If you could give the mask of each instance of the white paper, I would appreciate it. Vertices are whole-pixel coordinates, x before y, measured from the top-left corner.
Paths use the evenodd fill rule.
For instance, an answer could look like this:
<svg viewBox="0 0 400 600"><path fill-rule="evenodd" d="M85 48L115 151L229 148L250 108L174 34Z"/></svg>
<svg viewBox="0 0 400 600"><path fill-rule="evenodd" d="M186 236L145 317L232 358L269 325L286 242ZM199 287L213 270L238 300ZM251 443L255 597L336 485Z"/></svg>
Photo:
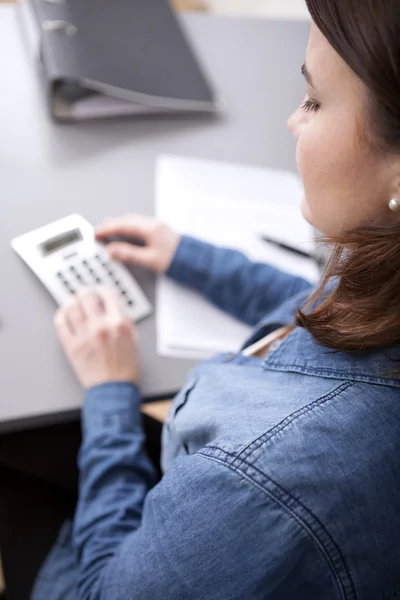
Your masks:
<svg viewBox="0 0 400 600"><path fill-rule="evenodd" d="M254 167L246 167L209 161L164 156L160 158L157 165L156 188L156 216L179 231L221 246L239 249L251 259L272 264L285 271L300 275L312 282L317 282L319 277L318 269L313 262L261 241L260 234L267 235L308 251L312 251L314 247L312 227L303 219L300 210L300 202L303 191L299 180L293 173ZM157 285L157 342L158 352L163 355L196 358L205 358L217 352L237 351L252 329L209 304L198 294L165 278L161 278Z"/></svg>

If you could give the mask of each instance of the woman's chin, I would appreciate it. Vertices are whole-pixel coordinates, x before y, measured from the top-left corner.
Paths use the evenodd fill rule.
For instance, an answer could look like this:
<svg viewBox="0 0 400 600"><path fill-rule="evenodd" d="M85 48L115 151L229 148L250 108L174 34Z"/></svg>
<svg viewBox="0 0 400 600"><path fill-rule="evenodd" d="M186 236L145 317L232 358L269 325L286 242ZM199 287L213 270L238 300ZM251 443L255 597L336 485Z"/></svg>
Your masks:
<svg viewBox="0 0 400 600"><path fill-rule="evenodd" d="M305 219L309 223L314 226L314 223L312 218L312 214L308 203L305 196L304 195L301 201L301 210L302 214Z"/></svg>

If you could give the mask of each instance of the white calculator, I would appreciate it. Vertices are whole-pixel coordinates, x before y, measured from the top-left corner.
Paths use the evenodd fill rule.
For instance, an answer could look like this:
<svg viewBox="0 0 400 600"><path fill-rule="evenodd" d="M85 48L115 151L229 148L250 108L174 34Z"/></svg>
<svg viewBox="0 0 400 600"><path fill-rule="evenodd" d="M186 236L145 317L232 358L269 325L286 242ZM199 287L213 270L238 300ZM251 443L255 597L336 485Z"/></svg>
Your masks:
<svg viewBox="0 0 400 600"><path fill-rule="evenodd" d="M42 282L59 305L64 304L68 297L82 287L110 286L117 289L123 300L128 314L136 322L151 314L152 307L141 288L128 270L119 263L110 259L105 248L95 240L94 230L90 223L78 214L74 214L13 239L11 243L12 247L33 271Z"/></svg>

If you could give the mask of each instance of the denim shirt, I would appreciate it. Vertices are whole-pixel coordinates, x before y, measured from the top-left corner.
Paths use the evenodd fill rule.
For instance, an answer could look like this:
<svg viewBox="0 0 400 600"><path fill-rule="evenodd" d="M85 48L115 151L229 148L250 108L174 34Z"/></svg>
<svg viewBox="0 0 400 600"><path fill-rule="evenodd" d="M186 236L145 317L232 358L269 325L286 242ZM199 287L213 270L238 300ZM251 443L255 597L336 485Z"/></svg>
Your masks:
<svg viewBox="0 0 400 600"><path fill-rule="evenodd" d="M87 392L82 412L83 442L79 457L80 491L74 522L65 524L35 583L33 600L262 600L359 600L400 598L400 377L390 374L400 356L400 346L364 353L333 352L318 345L307 331L299 327L263 359L236 354L220 355L195 367L174 402L163 431L163 479L156 485L154 470L143 448L139 389L130 383L108 383ZM247 345L280 326L291 323L298 307L304 305L312 290L309 283L266 265L252 263L238 252L217 248L184 236L167 275L204 295L209 301L256 328Z"/></svg>

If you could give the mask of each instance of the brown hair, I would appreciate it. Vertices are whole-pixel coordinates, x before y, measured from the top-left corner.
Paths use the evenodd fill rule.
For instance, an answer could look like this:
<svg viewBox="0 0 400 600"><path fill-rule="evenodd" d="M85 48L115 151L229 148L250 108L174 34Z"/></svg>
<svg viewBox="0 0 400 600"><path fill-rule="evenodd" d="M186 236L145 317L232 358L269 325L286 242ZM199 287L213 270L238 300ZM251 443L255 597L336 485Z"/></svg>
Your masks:
<svg viewBox="0 0 400 600"><path fill-rule="evenodd" d="M321 240L334 245L333 253L321 282L304 309L298 311L295 324L308 330L321 345L337 350L358 351L388 346L400 341L400 223L387 228L367 227ZM400 15L399 0L306 0L313 21L334 49L367 86L370 92L368 127L377 145L382 151L400 153ZM338 280L332 291L307 314L307 310L313 306L316 300L320 300L328 282L337 276Z"/></svg>

